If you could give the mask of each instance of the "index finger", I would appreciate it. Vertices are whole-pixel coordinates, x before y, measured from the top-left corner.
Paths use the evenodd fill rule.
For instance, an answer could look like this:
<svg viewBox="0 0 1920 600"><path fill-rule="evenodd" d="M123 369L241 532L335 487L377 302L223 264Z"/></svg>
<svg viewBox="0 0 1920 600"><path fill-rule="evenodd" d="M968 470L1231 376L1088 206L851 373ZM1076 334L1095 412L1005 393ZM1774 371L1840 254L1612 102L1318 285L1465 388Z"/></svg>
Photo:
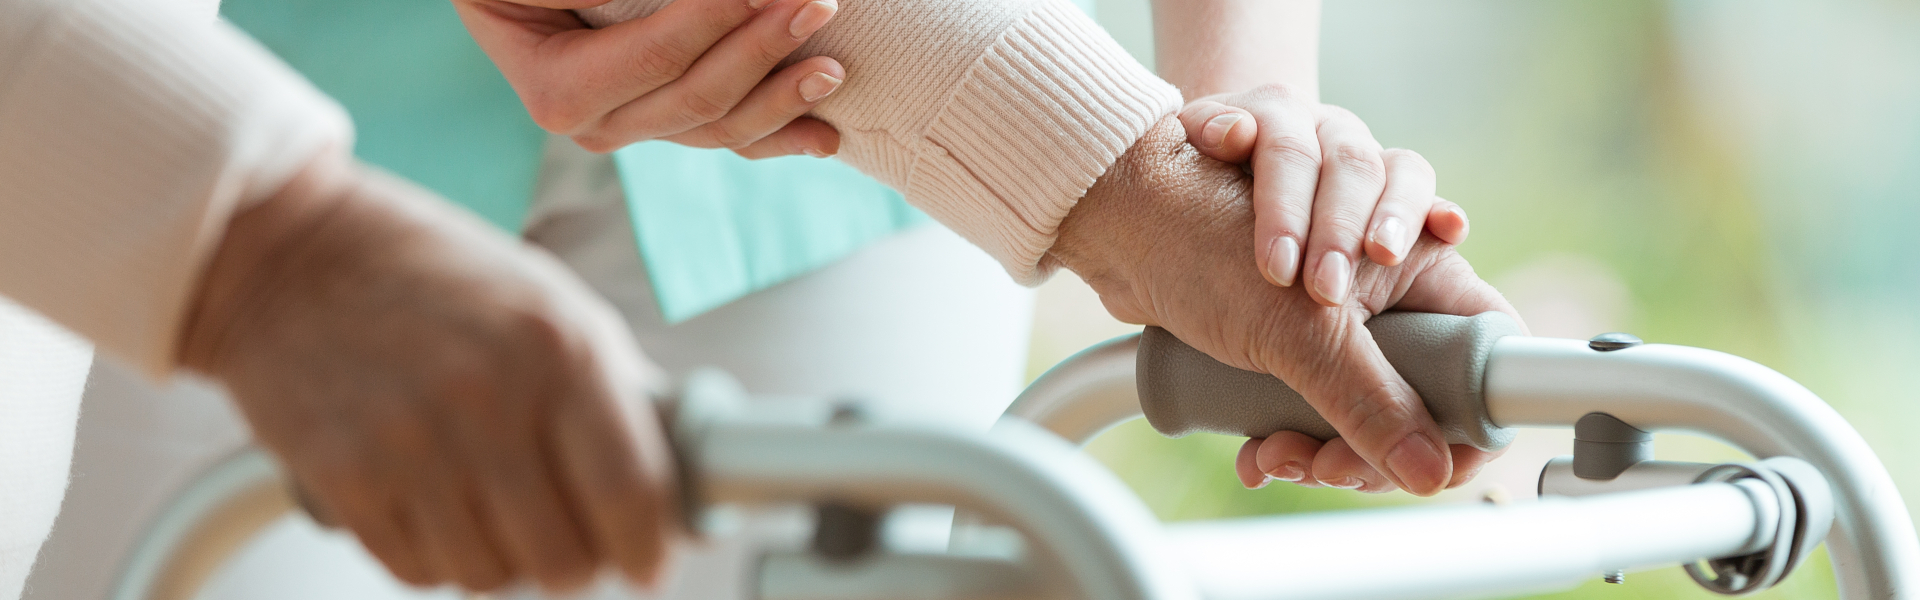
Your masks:
<svg viewBox="0 0 1920 600"><path fill-rule="evenodd" d="M670 557L670 544L679 529L674 468L666 456L664 434L655 421L643 415L625 414L608 398L583 397L560 407L549 435L578 511L595 543L629 580L647 587L656 583Z"/></svg>
<svg viewBox="0 0 1920 600"><path fill-rule="evenodd" d="M1320 336L1320 347L1326 359L1315 362L1320 368L1288 381L1366 462L1406 491L1423 496L1440 492L1452 479L1452 464L1446 442L1416 392L1408 385L1384 356L1363 323L1370 313L1362 309L1336 309Z"/></svg>

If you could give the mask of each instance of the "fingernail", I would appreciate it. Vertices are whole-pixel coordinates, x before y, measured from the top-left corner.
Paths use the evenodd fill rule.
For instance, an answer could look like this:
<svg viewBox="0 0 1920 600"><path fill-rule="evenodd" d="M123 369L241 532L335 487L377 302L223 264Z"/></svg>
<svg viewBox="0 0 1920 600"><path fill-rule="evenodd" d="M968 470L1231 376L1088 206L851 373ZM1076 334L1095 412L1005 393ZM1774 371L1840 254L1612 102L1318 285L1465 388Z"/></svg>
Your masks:
<svg viewBox="0 0 1920 600"><path fill-rule="evenodd" d="M1226 136L1243 116L1237 112L1227 112L1210 119L1203 128L1201 141L1204 148L1217 149L1224 145Z"/></svg>
<svg viewBox="0 0 1920 600"><path fill-rule="evenodd" d="M1470 222L1464 210L1458 206L1452 206L1447 209L1456 215L1460 219L1461 227L1459 235L1462 238L1466 237L1470 228Z"/></svg>
<svg viewBox="0 0 1920 600"><path fill-rule="evenodd" d="M1390 451L1386 459L1387 465L1398 477L1407 491L1423 496L1439 491L1446 483L1447 460L1439 447L1427 436L1421 433L1414 433L1407 436Z"/></svg>
<svg viewBox="0 0 1920 600"><path fill-rule="evenodd" d="M1276 468L1268 474L1270 478L1296 483L1305 478L1305 471L1303 467L1295 462L1287 462Z"/></svg>
<svg viewBox="0 0 1920 600"><path fill-rule="evenodd" d="M810 36L826 24L837 11L837 5L823 0L817 0L804 5L796 11L790 23L790 34L796 39Z"/></svg>
<svg viewBox="0 0 1920 600"><path fill-rule="evenodd" d="M1455 473L1453 480L1447 485L1447 489L1454 489L1472 481L1479 473L1484 468L1484 464L1470 471L1462 473Z"/></svg>
<svg viewBox="0 0 1920 600"><path fill-rule="evenodd" d="M1383 220L1373 233L1371 240L1377 245L1387 250L1396 260L1404 258L1409 246L1407 238L1407 228L1400 218L1390 216Z"/></svg>
<svg viewBox="0 0 1920 600"><path fill-rule="evenodd" d="M1342 304L1346 301L1351 284L1352 270L1351 263L1345 255L1338 252L1328 252L1319 265L1314 283L1319 294L1328 303L1334 305Z"/></svg>
<svg viewBox="0 0 1920 600"><path fill-rule="evenodd" d="M774 0L748 0L747 4L750 9L757 10L765 7L770 4Z"/></svg>
<svg viewBox="0 0 1920 600"><path fill-rule="evenodd" d="M822 159L829 158L833 155L822 151L818 149L810 147L803 149L803 153L813 158Z"/></svg>
<svg viewBox="0 0 1920 600"><path fill-rule="evenodd" d="M842 82L842 80L828 75L823 72L815 72L804 78L799 82L798 89L803 100L810 103L819 101L834 92Z"/></svg>
<svg viewBox="0 0 1920 600"><path fill-rule="evenodd" d="M1341 489L1357 489L1361 487L1365 484L1357 478L1351 477L1345 477L1330 481L1323 481L1323 483L1329 487Z"/></svg>
<svg viewBox="0 0 1920 600"><path fill-rule="evenodd" d="M1292 237L1282 236L1276 238L1270 243L1268 255L1267 274L1272 282L1283 287L1292 285L1300 263L1300 246Z"/></svg>
<svg viewBox="0 0 1920 600"><path fill-rule="evenodd" d="M1249 487L1246 489L1255 490L1261 489L1268 486L1275 478L1268 476L1263 478L1258 484Z"/></svg>

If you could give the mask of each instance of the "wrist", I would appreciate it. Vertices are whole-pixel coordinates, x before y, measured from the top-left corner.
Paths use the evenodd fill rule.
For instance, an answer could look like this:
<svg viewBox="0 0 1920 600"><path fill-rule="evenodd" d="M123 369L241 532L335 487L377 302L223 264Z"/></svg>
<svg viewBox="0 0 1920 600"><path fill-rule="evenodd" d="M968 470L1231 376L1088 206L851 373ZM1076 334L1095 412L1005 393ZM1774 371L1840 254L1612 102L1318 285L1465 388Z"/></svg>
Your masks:
<svg viewBox="0 0 1920 600"><path fill-rule="evenodd" d="M176 345L179 365L209 375L218 375L232 343L283 287L288 277L328 223L336 219L351 195L356 171L351 157L335 151L323 151L272 197L241 210L230 219L220 243L201 278Z"/></svg>

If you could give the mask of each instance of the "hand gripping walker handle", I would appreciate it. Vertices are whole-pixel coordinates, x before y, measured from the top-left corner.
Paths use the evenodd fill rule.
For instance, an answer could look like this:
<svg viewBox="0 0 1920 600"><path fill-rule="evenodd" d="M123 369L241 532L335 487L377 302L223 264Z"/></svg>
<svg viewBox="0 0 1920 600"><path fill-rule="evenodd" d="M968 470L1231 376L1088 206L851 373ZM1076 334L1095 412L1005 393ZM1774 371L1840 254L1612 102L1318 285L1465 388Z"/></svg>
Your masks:
<svg viewBox="0 0 1920 600"><path fill-rule="evenodd" d="M1159 327L1146 327L1137 354L1136 381L1141 408L1149 424L1166 436L1178 437L1197 432L1262 438L1280 431L1296 431L1324 441L1340 435L1301 395L1274 376L1230 367L1189 346ZM1518 325L1504 313L1488 312L1471 318L1429 313L1389 312L1377 315L1365 324L1388 360L1420 396L1449 441L1493 451L1511 442L1514 433L1491 422L1483 397L1483 377L1494 342L1507 335L1524 335Z"/></svg>

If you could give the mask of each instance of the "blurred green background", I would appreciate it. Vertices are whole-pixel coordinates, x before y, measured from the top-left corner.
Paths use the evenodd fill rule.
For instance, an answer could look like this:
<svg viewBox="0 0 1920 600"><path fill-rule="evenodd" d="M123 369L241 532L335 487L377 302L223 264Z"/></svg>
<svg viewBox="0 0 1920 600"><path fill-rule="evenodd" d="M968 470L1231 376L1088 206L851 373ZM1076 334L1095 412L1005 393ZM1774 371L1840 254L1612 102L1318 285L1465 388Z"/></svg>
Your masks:
<svg viewBox="0 0 1920 600"><path fill-rule="evenodd" d="M1672 0L1498 1L1344 0L1326 3L1322 69L1324 100L1356 111L1385 145L1417 149L1440 173L1440 194L1467 207L1474 229L1462 252L1515 303L1537 334L1579 338L1610 330L1631 331L1650 341L1707 347L1749 357L1797 379L1836 406L1881 454L1914 509L1920 496L1920 411L1913 391L1920 382L1919 262L1911 249L1920 218L1920 33L1920 3L1885 1ZM1524 502L1542 461L1571 450L1566 431L1527 430L1511 452L1470 486L1432 499L1305 489L1279 483L1257 491L1240 490L1229 465L1239 440L1206 436L1166 441L1138 422L1096 439L1091 450L1119 472L1164 519L1185 519L1477 500L1494 487ZM1034 375L1087 344L1132 330L1107 318L1091 292L1069 274L1041 289L1032 355ZM1598 582L1537 598L1711 598L1676 568L1630 574L1624 587ZM1142 62L1152 65L1147 0L1099 0L1098 17ZM1831 574L1822 556L1762 598L1834 598ZM1716 461L1740 456L1722 445L1684 436L1661 435L1661 458Z"/></svg>

